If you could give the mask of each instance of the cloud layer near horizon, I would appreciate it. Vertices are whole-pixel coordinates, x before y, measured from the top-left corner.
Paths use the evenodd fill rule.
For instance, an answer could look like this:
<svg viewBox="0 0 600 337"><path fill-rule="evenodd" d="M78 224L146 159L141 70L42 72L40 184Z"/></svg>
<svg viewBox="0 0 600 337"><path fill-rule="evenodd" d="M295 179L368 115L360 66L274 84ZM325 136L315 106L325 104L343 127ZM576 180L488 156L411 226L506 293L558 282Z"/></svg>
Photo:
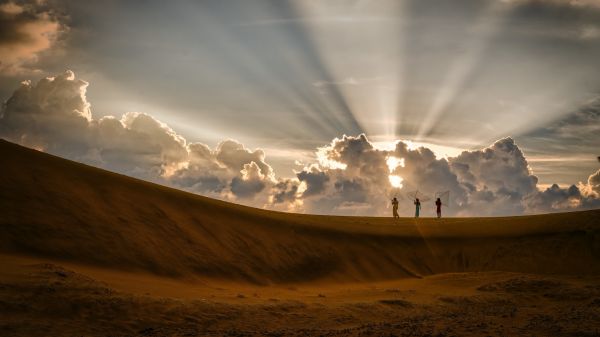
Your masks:
<svg viewBox="0 0 600 337"><path fill-rule="evenodd" d="M147 114L130 111L119 118L111 116L94 119L86 95L87 82L75 78L74 72L68 71L58 76L42 79L38 83L24 82L3 105L0 117L0 137L19 144L118 172L213 197L259 207L310 213L359 215L388 215L389 199L395 195L401 199L400 211L407 216L412 214L411 192L418 190L422 195L433 197L438 191L450 191L450 200L444 214L465 216L484 215L511 215L593 208L600 207L600 170L591 175L587 182L565 188L554 185L544 191L538 191L536 177L529 168L526 158L512 138L503 138L485 149L463 152L456 157L438 158L428 147L410 148L406 142L398 141L393 150L378 149L363 135L336 138L326 145L316 149L317 161L308 164L291 179L278 178L262 150L251 150L235 140L225 140L213 149L203 143L190 143L166 124ZM391 186L389 175L400 177L403 186ZM433 206L426 203L424 207L425 215L432 215Z"/></svg>

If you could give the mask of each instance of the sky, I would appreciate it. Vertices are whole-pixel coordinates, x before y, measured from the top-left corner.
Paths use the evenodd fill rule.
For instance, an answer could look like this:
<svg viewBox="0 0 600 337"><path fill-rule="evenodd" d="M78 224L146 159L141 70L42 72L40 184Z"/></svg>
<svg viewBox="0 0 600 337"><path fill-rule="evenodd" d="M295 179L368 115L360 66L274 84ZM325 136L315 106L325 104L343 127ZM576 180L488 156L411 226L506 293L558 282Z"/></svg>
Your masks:
<svg viewBox="0 0 600 337"><path fill-rule="evenodd" d="M230 201L278 210L331 214L388 215L391 196L401 197L405 216L412 211L411 193L419 190L425 199L449 190L448 215L512 215L599 207L600 93L600 0L472 0L192 1L37 1L0 1L0 99L4 102L0 119L0 138L114 171Z"/></svg>

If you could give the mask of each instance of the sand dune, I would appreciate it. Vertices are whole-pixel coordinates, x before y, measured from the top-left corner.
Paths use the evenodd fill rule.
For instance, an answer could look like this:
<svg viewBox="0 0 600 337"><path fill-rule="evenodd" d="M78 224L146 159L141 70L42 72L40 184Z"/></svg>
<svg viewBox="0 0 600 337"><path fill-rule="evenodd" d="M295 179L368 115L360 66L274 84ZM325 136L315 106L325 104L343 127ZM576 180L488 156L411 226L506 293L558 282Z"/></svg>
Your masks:
<svg viewBox="0 0 600 337"><path fill-rule="evenodd" d="M498 270L518 272L600 274L600 211L505 218L432 219L344 217L287 214L245 207L179 191L79 164L2 141L0 147L4 161L0 193L1 232L0 249L4 252L42 256L127 270L142 270L162 275L183 276L194 274L210 277L262 283L297 282L325 279L349 281L362 280L379 280L453 272Z"/></svg>
<svg viewBox="0 0 600 337"><path fill-rule="evenodd" d="M559 327L564 335L598 333L600 318L600 210L572 213L500 218L460 218L432 219L317 216L274 212L227 203L127 177L0 141L3 162L0 180L0 257L4 268L0 275L0 332L4 335L144 335L384 335L511 335L525 333L545 335ZM567 322L555 323L568 311L574 317Z"/></svg>

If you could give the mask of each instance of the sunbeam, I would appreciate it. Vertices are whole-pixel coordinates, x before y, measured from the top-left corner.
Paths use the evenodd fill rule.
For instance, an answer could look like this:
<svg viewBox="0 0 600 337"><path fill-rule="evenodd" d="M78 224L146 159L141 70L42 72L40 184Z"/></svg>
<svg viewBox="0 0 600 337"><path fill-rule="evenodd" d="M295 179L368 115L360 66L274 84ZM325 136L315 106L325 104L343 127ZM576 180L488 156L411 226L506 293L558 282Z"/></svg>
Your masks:
<svg viewBox="0 0 600 337"><path fill-rule="evenodd" d="M348 152L404 151L430 158L434 166L455 165L452 158L487 148L503 139L511 149L516 143L530 161L540 184L551 186L554 181L588 184L590 166L574 167L567 158L583 158L598 149L596 101L600 95L598 64L600 53L600 8L592 1L502 0L283 0L183 1L167 6L161 1L148 0L143 7L135 2L111 2L110 7L95 3L69 1L53 10L54 3L23 0L0 6L0 20L5 20L15 34L2 34L0 44L0 91L4 98L28 96L34 83L41 83L39 105L4 101L0 120L9 105L17 111L45 110L57 105L43 89L49 83L67 83L84 92L94 104L93 110L86 104L65 111L83 111L94 118L91 135L81 135L80 139L102 138L103 153L97 147L78 153L76 159L113 163L102 155L117 157L117 136L105 130L128 133L132 127L152 127L178 134L172 145L182 154L213 153L225 139L234 139L229 146L243 145L272 166L270 172L259 172L253 164L229 168L239 174L233 188L242 194L248 180L263 178L273 182L276 178L288 179L263 188L279 190L278 199L296 196L299 170L306 169L301 197L313 192L310 182L349 194L348 204L335 205L345 209L365 207L369 201L361 194L370 178L375 185L413 187L427 183L427 179L416 181L405 171L385 172L386 158L352 167L337 181L320 170L325 169L341 174L343 161L321 159L314 151L336 140L349 146ZM569 169L549 171L535 157L563 157L561 164ZM173 177L186 166L168 160L154 168ZM130 126L126 117L139 116L142 125ZM26 124L37 130L45 128L34 124L37 116ZM23 141L37 143L28 132ZM224 188L213 180L213 191ZM404 142L400 149L394 148L399 139ZM139 148L141 158L150 150ZM47 133L57 133L55 126L50 126ZM76 72L79 81L70 82ZM74 94L73 103L82 95ZM454 179L450 173L443 180Z"/></svg>
<svg viewBox="0 0 600 337"><path fill-rule="evenodd" d="M474 67L481 59L483 55L483 51L488 47L494 35L502 27L504 19L508 11L508 6L500 2L491 2L483 11L472 26L467 29L464 37L466 41L462 47L465 51L455 56L440 85L437 93L433 99L421 123L415 138L420 139L430 134L436 123L439 117L454 101L464 88L465 82L474 69Z"/></svg>
<svg viewBox="0 0 600 337"><path fill-rule="evenodd" d="M359 2L352 6L322 2L295 1L303 17L319 19L305 22L308 29L327 68L334 79L322 79L317 83L320 88L329 88L338 90L346 100L356 120L368 134L383 135L391 140L395 138L395 130L398 93L400 86L398 75L400 62L398 53L400 41L397 32L401 24L402 10L402 1L390 2L386 1L376 2ZM357 58L346 58L343 53L348 48L357 48ZM341 37L334 46L329 43L334 36ZM353 31L354 34L344 35L344 31ZM340 45L345 47L340 50Z"/></svg>

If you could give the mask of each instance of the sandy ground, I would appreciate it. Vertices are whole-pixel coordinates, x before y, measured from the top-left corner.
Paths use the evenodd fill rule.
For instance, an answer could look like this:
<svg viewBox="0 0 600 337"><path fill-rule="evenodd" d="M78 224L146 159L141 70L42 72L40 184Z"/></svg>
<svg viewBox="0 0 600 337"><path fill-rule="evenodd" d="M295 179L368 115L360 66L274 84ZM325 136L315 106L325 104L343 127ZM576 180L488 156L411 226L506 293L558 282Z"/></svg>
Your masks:
<svg viewBox="0 0 600 337"><path fill-rule="evenodd" d="M202 280L180 280L139 273L118 272L86 266L51 263L45 260L4 255L0 257L3 267L0 277L0 335L7 336L466 336L595 336L600 335L600 276L554 276L504 272L478 272L441 274L417 279L413 278L376 282L340 284L295 284L260 286Z"/></svg>
<svg viewBox="0 0 600 337"><path fill-rule="evenodd" d="M217 201L78 164L0 141L0 151L6 160L0 180L0 336L478 336L600 336L600 211L517 217L494 218L410 219L316 216L271 212Z"/></svg>

